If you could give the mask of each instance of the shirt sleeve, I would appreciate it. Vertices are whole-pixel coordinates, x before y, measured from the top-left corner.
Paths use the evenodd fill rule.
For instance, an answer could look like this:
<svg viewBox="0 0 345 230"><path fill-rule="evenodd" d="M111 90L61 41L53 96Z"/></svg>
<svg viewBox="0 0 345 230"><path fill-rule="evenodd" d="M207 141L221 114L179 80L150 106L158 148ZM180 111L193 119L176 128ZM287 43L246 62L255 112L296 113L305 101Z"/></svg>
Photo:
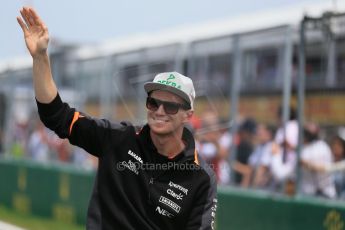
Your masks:
<svg viewBox="0 0 345 230"><path fill-rule="evenodd" d="M190 217L187 223L186 230L215 230L215 221L217 206L217 187L215 175L210 177L210 183L206 184L205 188L200 189L199 195L196 199L196 203L193 208L191 212Z"/></svg>
<svg viewBox="0 0 345 230"><path fill-rule="evenodd" d="M104 145L110 137L110 133L113 129L118 132L119 136L121 136L121 131L125 130L128 125L123 123L117 124L111 124L107 119L98 119L90 117L83 113L78 111L62 101L58 93L53 101L47 104L41 103L36 100L38 108L38 112L41 120L45 126L52 130L61 138L68 138L71 144L78 146L82 148L91 154L99 157L103 153Z"/></svg>

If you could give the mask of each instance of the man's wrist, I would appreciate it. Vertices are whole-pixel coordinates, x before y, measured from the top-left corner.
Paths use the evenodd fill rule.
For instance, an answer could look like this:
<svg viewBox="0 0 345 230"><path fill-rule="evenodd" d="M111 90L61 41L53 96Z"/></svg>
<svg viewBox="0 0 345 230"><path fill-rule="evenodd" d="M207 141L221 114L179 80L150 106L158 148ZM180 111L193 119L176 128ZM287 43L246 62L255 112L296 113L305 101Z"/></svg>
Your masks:
<svg viewBox="0 0 345 230"><path fill-rule="evenodd" d="M32 55L33 61L37 61L40 62L46 60L48 60L49 57L47 51L43 51L34 55Z"/></svg>

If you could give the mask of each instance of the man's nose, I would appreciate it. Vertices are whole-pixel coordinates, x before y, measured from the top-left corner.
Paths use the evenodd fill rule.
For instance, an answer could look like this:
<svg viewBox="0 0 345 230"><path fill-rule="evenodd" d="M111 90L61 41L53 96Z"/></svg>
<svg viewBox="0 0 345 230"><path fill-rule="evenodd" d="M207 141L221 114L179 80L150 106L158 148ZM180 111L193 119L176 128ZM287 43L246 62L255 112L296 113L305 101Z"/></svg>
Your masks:
<svg viewBox="0 0 345 230"><path fill-rule="evenodd" d="M161 114L165 114L165 111L163 105L162 103L161 106L160 104L156 112L156 113Z"/></svg>

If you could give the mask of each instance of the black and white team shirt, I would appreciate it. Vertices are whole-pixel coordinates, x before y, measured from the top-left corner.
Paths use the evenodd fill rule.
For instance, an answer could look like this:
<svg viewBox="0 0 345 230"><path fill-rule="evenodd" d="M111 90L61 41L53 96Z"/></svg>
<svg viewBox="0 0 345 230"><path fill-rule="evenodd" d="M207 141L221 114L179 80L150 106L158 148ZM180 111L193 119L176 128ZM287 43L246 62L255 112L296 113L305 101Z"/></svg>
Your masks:
<svg viewBox="0 0 345 230"><path fill-rule="evenodd" d="M198 155L195 149L195 144L193 136L185 127L182 138L187 147L174 158L170 159L158 153L150 137L150 129L147 124L138 131L131 123L112 123L104 119L95 119L75 110L61 100L58 93L54 100L48 104L44 104L37 101L39 115L43 123L61 138L68 138L71 144L81 147L89 153L98 157L99 163L96 180L89 206L87 222L87 229L94 230L102 229L139 230L170 230L214 229L217 205L216 190L216 179L214 173Z"/></svg>

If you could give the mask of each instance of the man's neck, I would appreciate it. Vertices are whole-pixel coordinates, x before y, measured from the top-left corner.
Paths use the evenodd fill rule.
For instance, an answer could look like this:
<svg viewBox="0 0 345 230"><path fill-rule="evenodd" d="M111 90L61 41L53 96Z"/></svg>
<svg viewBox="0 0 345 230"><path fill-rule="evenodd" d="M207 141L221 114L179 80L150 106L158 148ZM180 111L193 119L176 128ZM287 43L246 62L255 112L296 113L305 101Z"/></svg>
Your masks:
<svg viewBox="0 0 345 230"><path fill-rule="evenodd" d="M169 158L173 158L177 155L182 152L182 151L185 147L185 145L182 139L183 127L182 129L178 131L171 134L164 135L160 135L153 133L150 129L150 134L152 141L158 152L160 154Z"/></svg>

